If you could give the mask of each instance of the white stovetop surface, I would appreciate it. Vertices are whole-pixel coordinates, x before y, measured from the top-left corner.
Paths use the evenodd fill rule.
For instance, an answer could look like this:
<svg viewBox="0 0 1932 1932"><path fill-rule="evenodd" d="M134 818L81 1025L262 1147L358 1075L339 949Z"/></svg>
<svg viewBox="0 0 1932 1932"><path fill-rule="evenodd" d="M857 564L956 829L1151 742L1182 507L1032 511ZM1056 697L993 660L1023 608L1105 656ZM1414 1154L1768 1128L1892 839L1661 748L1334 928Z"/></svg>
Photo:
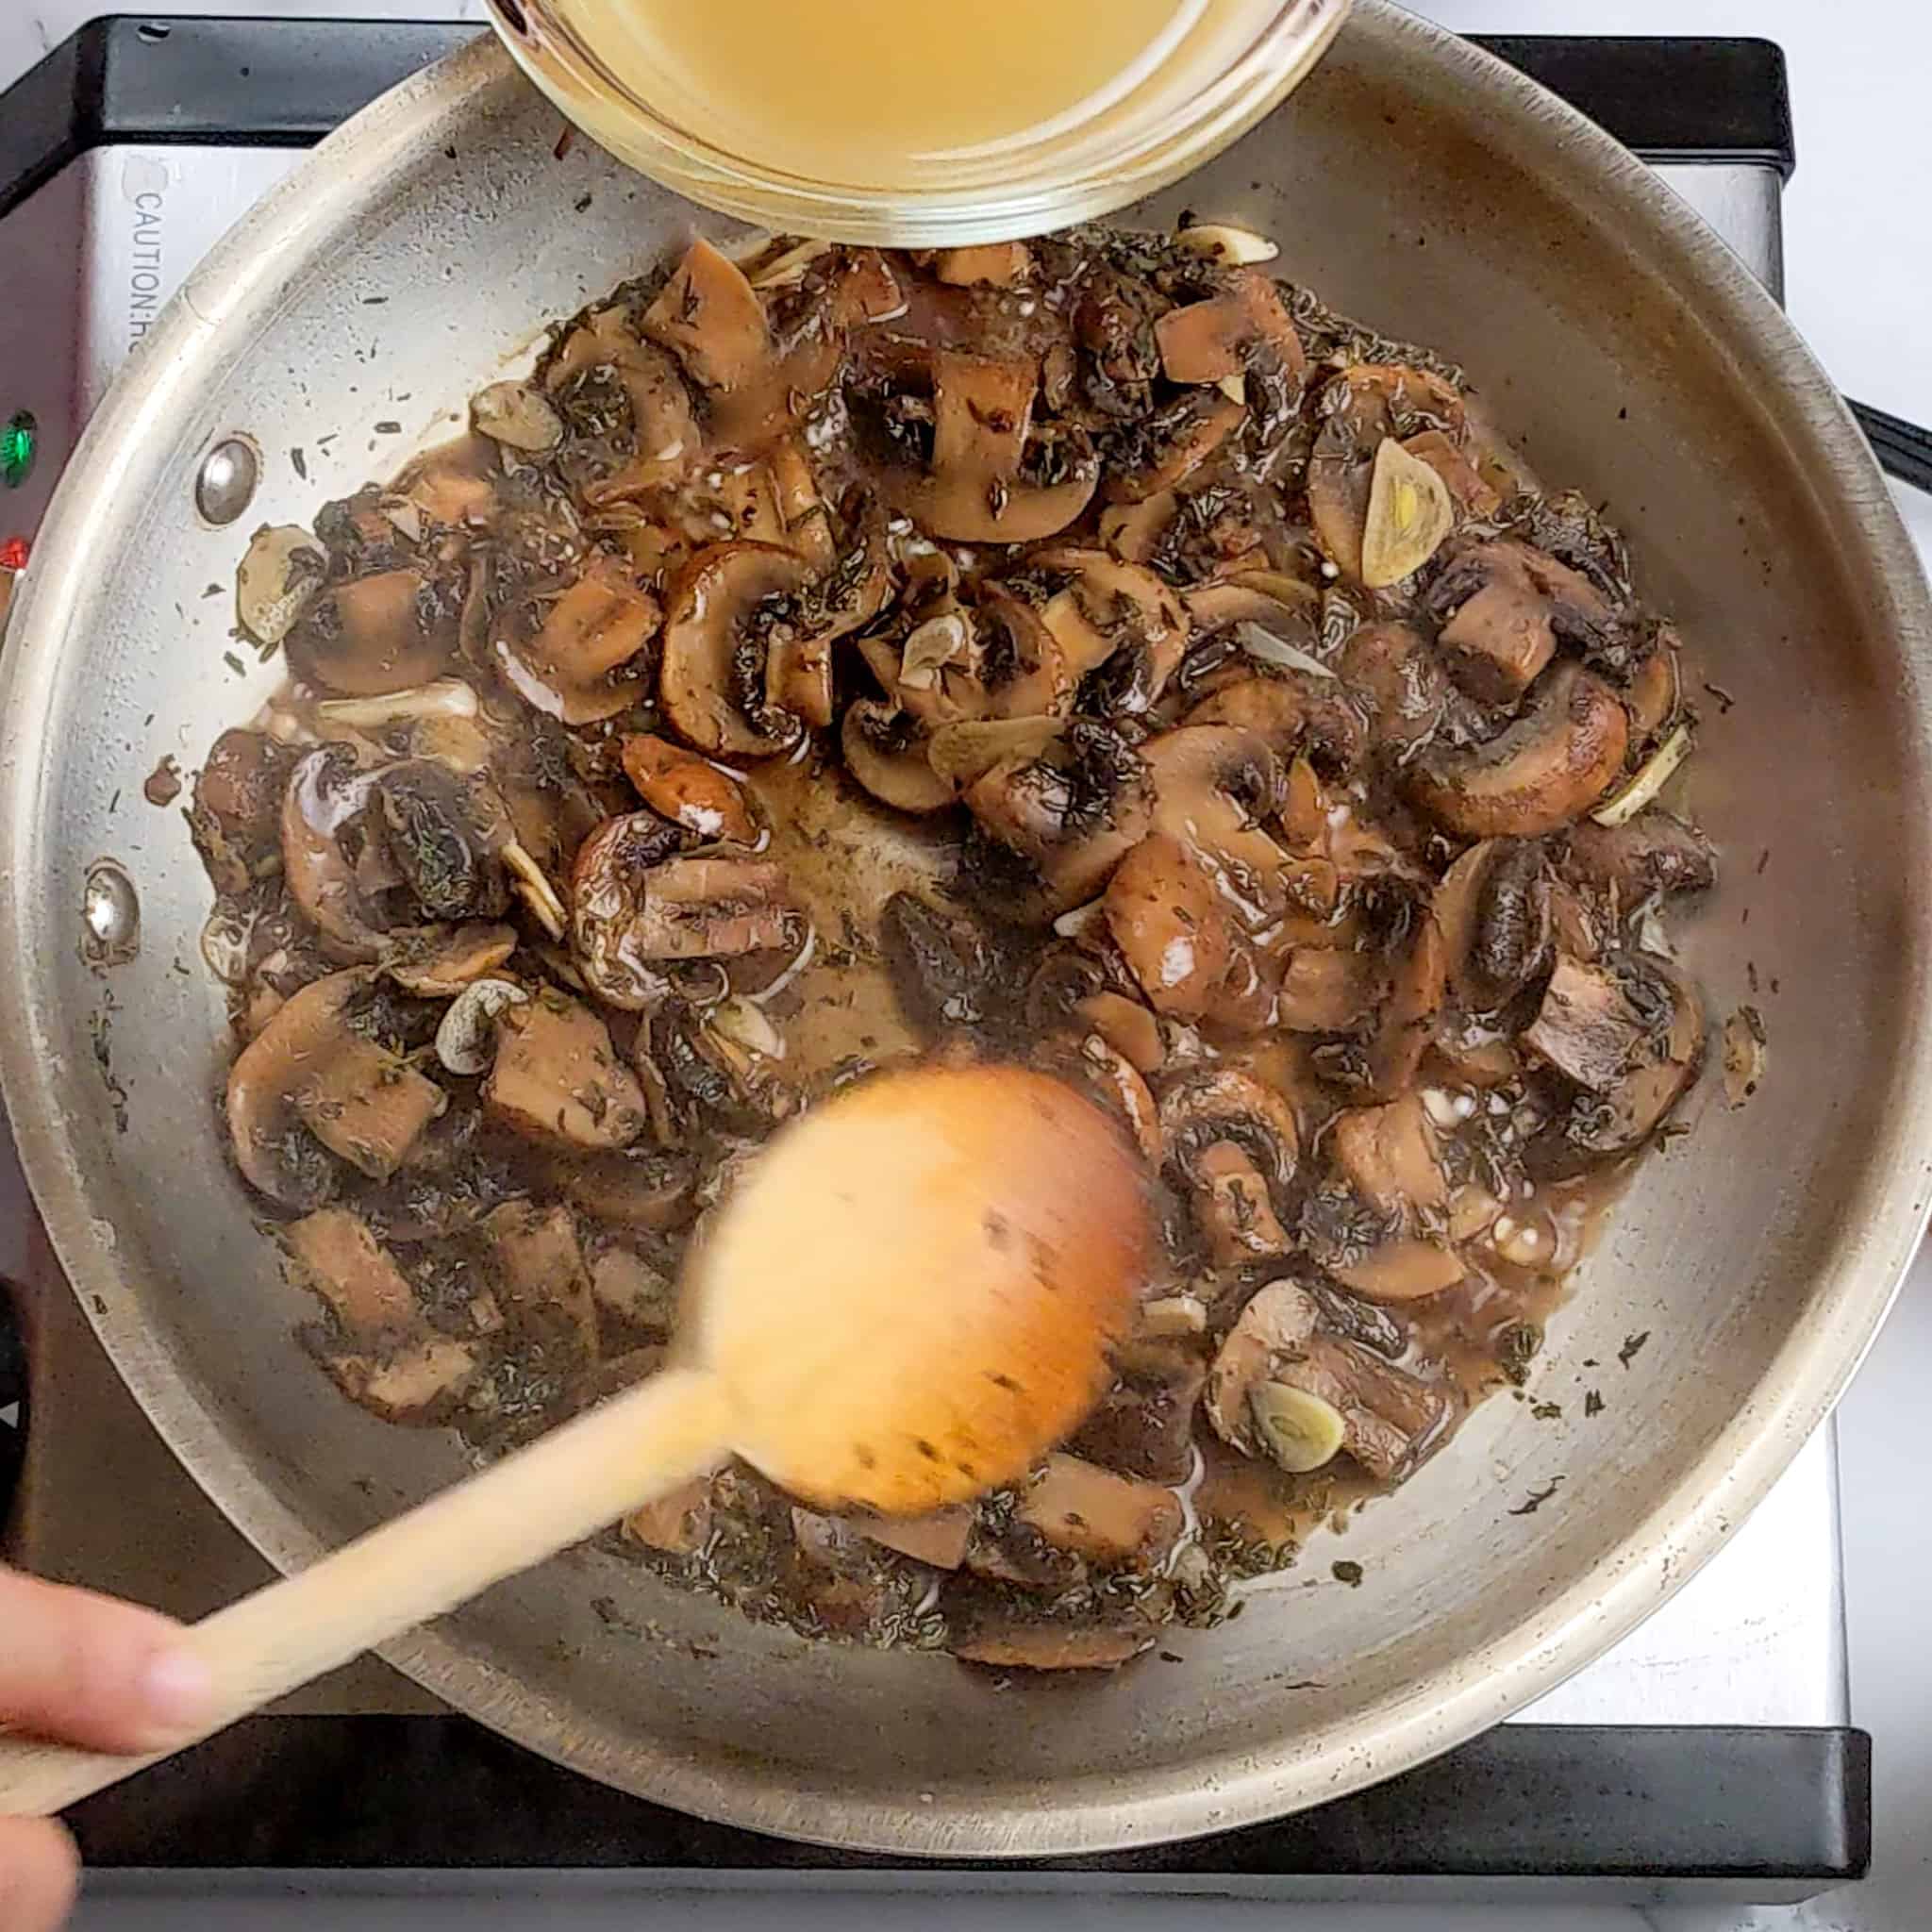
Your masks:
<svg viewBox="0 0 1932 1932"><path fill-rule="evenodd" d="M1790 313L1841 384L1863 401L1932 425L1932 229L1923 212L1927 81L1932 79L1932 0L1410 0L1418 10L1462 31L1759 35L1780 41L1790 56L1801 168L1785 200ZM1932 1614L1932 1513L1924 1508L1924 1366L1932 1362L1932 1258L1923 1257L1885 1336L1840 1414L1854 1718L1875 1735L1878 1839L1872 1880L1790 1910L1587 1907L1262 1907L1174 1901L1054 1901L1058 1926L1158 1932L1215 1932L1263 1913L1313 1932L1622 1932L1650 1924L1662 1932L1922 1932L1932 1924L1932 1665L1923 1637ZM327 1897L100 1905L82 1910L82 1932L455 1932L540 1926L557 1908L504 1891L458 1901ZM661 1902L585 1898L571 1910L575 1932L610 1932L647 1920L688 1924L702 1912L717 1924L803 1932L918 1920L924 1932L998 1923L1002 1932L1026 1932L1027 1900L807 1899L793 1893ZM165 13L484 19L482 0L168 0L150 10ZM0 86L97 11L133 9L129 0L0 0ZM1900 491L1900 505L1932 563L1932 500Z"/></svg>

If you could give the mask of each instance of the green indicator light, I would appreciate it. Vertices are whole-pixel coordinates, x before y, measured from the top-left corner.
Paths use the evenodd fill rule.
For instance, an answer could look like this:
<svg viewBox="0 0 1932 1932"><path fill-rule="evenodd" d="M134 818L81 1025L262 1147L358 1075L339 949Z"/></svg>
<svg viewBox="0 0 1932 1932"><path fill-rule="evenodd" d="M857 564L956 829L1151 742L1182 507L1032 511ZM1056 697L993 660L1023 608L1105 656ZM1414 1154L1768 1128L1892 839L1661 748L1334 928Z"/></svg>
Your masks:
<svg viewBox="0 0 1932 1932"><path fill-rule="evenodd" d="M25 483L34 469L39 448L39 434L37 421L30 411L22 410L14 415L0 430L0 483L8 489L17 489Z"/></svg>

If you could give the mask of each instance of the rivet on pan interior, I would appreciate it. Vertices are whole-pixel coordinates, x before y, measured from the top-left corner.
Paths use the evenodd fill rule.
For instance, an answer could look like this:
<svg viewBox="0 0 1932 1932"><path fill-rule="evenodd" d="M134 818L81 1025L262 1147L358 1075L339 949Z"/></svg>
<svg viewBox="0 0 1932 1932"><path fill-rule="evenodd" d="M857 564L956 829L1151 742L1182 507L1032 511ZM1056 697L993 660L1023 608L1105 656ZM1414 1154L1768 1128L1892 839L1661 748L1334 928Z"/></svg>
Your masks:
<svg viewBox="0 0 1932 1932"><path fill-rule="evenodd" d="M205 458L195 487L196 504L202 517L216 527L230 525L242 515L253 499L259 480L259 459L254 446L243 438L229 438L216 444Z"/></svg>
<svg viewBox="0 0 1932 1932"><path fill-rule="evenodd" d="M139 954L141 913L135 885L119 863L111 858L102 858L89 868L84 884L82 957L90 966L113 966L127 963Z"/></svg>

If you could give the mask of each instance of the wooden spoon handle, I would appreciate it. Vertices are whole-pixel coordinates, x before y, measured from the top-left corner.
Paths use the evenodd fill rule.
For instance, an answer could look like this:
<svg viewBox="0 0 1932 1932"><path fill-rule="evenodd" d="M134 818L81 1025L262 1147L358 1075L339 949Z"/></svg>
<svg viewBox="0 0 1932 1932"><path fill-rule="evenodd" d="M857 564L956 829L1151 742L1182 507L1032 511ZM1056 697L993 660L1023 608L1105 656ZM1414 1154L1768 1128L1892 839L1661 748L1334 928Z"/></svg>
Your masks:
<svg viewBox="0 0 1932 1932"><path fill-rule="evenodd" d="M214 1672L216 1707L207 1725L175 1749L186 1748L354 1657L466 1601L504 1578L535 1565L724 1459L729 1408L716 1378L696 1370L672 1369L605 1404L309 1567L193 1625L189 1641ZM121 1757L0 1735L0 1816L48 1816L171 1754Z"/></svg>

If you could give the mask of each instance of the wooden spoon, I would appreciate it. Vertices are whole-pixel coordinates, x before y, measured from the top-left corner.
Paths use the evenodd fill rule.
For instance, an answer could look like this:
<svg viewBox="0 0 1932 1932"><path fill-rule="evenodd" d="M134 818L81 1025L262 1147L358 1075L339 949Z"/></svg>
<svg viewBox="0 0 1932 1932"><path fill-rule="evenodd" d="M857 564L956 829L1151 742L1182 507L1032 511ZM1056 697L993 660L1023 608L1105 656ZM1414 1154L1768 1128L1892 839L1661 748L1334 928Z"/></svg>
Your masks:
<svg viewBox="0 0 1932 1932"><path fill-rule="evenodd" d="M1074 1426L1104 1387L1108 1345L1126 1330L1151 1236L1143 1173L1107 1117L1061 1083L1016 1068L978 1068L891 1074L855 1088L779 1133L748 1174L687 1270L679 1362L331 1556L192 1626L187 1640L215 1674L217 1707L194 1741L581 1540L736 1454L814 1507L916 1516L1018 1477ZM0 1737L0 1815L48 1815L173 1753L129 1758Z"/></svg>

